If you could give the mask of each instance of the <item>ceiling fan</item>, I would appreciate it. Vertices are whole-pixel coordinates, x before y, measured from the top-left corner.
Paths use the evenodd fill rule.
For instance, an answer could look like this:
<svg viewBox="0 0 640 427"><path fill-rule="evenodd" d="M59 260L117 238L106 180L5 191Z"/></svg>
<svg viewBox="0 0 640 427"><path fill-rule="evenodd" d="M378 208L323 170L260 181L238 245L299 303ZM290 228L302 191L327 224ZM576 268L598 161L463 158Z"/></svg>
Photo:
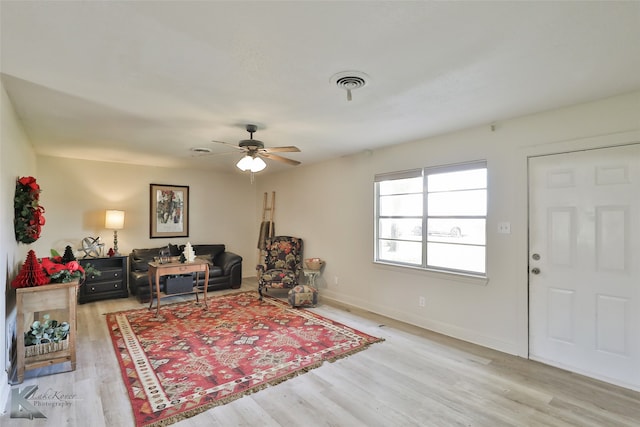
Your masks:
<svg viewBox="0 0 640 427"><path fill-rule="evenodd" d="M240 140L237 146L226 142L214 140L214 142L230 146L246 154L236 165L240 169L244 171L258 172L264 169L266 165L262 158L278 161L292 166L299 165L301 162L284 157L272 153L289 152L300 152L300 149L294 146L286 146L265 148L264 144L261 140L253 139L253 135L257 130L257 126L253 124L247 124L246 129L250 134L250 139Z"/></svg>

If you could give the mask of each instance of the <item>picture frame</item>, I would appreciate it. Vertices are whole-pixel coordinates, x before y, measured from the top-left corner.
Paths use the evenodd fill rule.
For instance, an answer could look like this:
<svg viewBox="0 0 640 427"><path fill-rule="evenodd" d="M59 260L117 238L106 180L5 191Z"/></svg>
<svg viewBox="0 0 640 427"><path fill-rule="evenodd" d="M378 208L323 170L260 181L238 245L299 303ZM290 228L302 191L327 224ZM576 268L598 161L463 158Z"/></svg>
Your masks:
<svg viewBox="0 0 640 427"><path fill-rule="evenodd" d="M189 186L154 184L150 184L150 238L166 238L189 237Z"/></svg>

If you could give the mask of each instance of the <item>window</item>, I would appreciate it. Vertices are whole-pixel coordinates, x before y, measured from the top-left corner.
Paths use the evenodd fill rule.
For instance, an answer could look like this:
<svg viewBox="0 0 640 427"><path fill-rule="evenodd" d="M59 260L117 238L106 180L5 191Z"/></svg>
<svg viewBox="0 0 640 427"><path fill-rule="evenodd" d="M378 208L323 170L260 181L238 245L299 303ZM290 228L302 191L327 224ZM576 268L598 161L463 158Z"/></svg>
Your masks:
<svg viewBox="0 0 640 427"><path fill-rule="evenodd" d="M375 239L375 261L442 271L479 275L486 275L486 222L487 200L487 170L485 161L468 164L429 168L379 175L375 177L376 220Z"/></svg>

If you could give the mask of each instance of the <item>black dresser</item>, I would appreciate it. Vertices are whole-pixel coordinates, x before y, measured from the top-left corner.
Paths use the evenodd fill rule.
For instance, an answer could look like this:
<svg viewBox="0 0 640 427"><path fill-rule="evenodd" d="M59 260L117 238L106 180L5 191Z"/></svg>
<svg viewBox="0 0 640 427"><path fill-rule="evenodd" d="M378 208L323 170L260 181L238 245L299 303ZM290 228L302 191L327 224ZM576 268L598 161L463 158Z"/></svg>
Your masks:
<svg viewBox="0 0 640 427"><path fill-rule="evenodd" d="M128 271L128 256L115 256L104 258L90 258L80 259L79 262L84 268L88 263L96 269L100 271L101 275L87 274L85 282L79 287L78 298L78 303L83 303L100 300L116 298L128 298L128 287L127 283Z"/></svg>

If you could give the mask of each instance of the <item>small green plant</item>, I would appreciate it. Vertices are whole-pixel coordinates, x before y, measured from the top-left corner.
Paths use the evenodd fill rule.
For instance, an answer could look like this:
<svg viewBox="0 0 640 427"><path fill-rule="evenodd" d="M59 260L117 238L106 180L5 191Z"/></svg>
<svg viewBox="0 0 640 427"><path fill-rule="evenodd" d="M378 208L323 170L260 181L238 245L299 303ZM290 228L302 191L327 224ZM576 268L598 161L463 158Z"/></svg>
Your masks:
<svg viewBox="0 0 640 427"><path fill-rule="evenodd" d="M50 320L49 314L45 314L43 317L43 321L34 321L29 331L24 333L24 338L25 346L29 346L54 342L55 343L63 341L68 337L70 326L68 322L62 322L60 323L56 320Z"/></svg>

